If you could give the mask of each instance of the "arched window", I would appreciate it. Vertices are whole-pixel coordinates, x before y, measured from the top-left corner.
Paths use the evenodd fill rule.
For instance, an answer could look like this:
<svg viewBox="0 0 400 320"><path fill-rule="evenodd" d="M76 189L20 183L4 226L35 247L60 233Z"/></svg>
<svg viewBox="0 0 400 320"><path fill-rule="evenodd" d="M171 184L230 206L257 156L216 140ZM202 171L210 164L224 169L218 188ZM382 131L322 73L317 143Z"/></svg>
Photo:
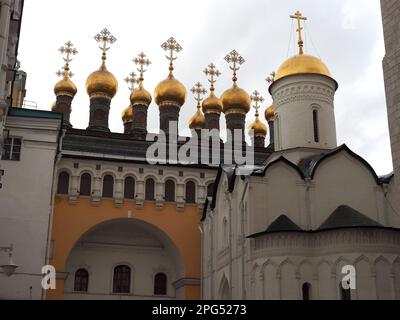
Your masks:
<svg viewBox="0 0 400 320"><path fill-rule="evenodd" d="M319 133L318 114L318 110L313 110L313 123L314 137L314 141L317 143L319 143Z"/></svg>
<svg viewBox="0 0 400 320"><path fill-rule="evenodd" d="M110 175L106 175L103 179L103 186L102 197L106 197L111 198L113 197L114 185L114 180L112 176Z"/></svg>
<svg viewBox="0 0 400 320"><path fill-rule="evenodd" d="M173 180L167 180L165 183L165 201L168 202L174 202L175 200L175 184Z"/></svg>
<svg viewBox="0 0 400 320"><path fill-rule="evenodd" d="M130 291L131 274L131 270L129 266L123 265L119 265L114 268L113 281L113 293L129 293Z"/></svg>
<svg viewBox="0 0 400 320"><path fill-rule="evenodd" d="M166 295L167 293L167 276L163 273L158 273L155 275L154 282L154 295Z"/></svg>
<svg viewBox="0 0 400 320"><path fill-rule="evenodd" d="M207 197L212 197L213 195L214 187L214 183L210 183L207 187Z"/></svg>
<svg viewBox="0 0 400 320"><path fill-rule="evenodd" d="M79 189L80 195L86 196L90 196L91 194L91 176L89 173L85 173L81 176L80 187L80 191Z"/></svg>
<svg viewBox="0 0 400 320"><path fill-rule="evenodd" d="M192 204L196 203L196 187L194 182L193 181L189 181L186 183L185 198L186 203L188 203Z"/></svg>
<svg viewBox="0 0 400 320"><path fill-rule="evenodd" d="M150 178L146 180L145 191L145 200L150 201L154 201L155 199L155 183L154 179Z"/></svg>
<svg viewBox="0 0 400 320"><path fill-rule="evenodd" d="M302 294L303 300L311 300L311 287L312 287L310 283L304 283L302 286Z"/></svg>
<svg viewBox="0 0 400 320"><path fill-rule="evenodd" d="M349 286L349 289L344 289L341 281L339 284L340 294L341 300L351 300L351 290ZM349 281L348 284L350 285Z"/></svg>
<svg viewBox="0 0 400 320"><path fill-rule="evenodd" d="M58 179L57 192L59 194L68 194L69 190L69 179L70 177L68 173L66 172L61 172L59 175Z"/></svg>
<svg viewBox="0 0 400 320"><path fill-rule="evenodd" d="M124 183L124 198L127 199L134 199L135 197L135 181L133 177L126 177Z"/></svg>
<svg viewBox="0 0 400 320"><path fill-rule="evenodd" d="M87 270L81 268L76 271L75 274L74 291L81 292L87 292L88 290L88 288L89 274Z"/></svg>

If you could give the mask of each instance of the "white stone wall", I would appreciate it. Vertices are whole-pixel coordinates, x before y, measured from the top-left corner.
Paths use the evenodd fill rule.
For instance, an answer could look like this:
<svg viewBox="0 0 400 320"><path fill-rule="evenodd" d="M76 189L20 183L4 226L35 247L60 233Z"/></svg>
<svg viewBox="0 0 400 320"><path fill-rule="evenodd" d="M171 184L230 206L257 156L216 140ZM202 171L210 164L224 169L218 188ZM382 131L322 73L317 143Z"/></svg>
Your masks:
<svg viewBox="0 0 400 320"><path fill-rule="evenodd" d="M296 75L280 79L271 85L271 92L275 108L275 120L274 124L275 140L275 148L277 151L299 147L305 147L325 149L331 149L337 146L336 132L334 112L334 97L336 89L336 84L334 80L326 76L307 74L309 75ZM313 110L318 110L319 142L314 142Z"/></svg>
<svg viewBox="0 0 400 320"><path fill-rule="evenodd" d="M10 136L22 138L21 161L2 161L2 166L5 171L3 187L0 191L0 246L14 245L13 260L19 267L14 275L9 278L0 273L0 299L40 299L42 295L41 284L41 269L46 263L46 252L48 228L51 209L53 174L54 165L58 143L60 120L41 119L18 117L8 117L6 126L10 131ZM7 254L0 252L0 265L8 262Z"/></svg>

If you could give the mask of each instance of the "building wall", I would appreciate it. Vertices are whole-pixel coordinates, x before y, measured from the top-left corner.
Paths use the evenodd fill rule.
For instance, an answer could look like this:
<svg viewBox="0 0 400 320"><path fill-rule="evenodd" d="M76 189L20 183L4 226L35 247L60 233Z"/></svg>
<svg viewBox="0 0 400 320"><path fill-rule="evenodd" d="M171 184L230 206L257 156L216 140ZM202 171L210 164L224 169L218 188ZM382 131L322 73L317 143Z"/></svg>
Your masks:
<svg viewBox="0 0 400 320"><path fill-rule="evenodd" d="M42 295L41 282L42 278L41 271L46 262L46 255L48 228L51 209L53 173L54 164L58 146L58 141L61 119L39 119L31 117L20 117L8 116L6 124L6 128L10 130L10 136L22 138L21 161L2 161L2 166L5 171L3 187L0 192L0 246L14 245L13 260L19 266L15 274L10 277L0 276L0 299L41 299ZM0 265L7 262L7 256L4 252L0 252Z"/></svg>
<svg viewBox="0 0 400 320"><path fill-rule="evenodd" d="M389 130L390 134L394 173L395 173L396 194L398 195L394 200L394 205L397 211L400 212L400 126L400 96L399 92L400 74L400 21L399 17L400 13L400 5L399 1L393 0L381 0L381 4L382 14L386 53L383 62L383 66L386 94L388 114Z"/></svg>

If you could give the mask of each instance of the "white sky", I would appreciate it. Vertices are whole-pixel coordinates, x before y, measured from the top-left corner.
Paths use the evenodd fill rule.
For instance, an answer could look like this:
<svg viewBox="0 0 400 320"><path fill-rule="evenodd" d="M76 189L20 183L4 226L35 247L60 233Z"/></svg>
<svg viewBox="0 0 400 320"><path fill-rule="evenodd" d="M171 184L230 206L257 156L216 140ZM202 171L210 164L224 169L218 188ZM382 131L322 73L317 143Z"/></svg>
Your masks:
<svg viewBox="0 0 400 320"><path fill-rule="evenodd" d="M382 68L384 47L379 0L338 0L332 1L310 0L201 0L148 0L144 1L130 0L26 0L20 42L19 59L28 75L26 99L38 102L38 109L49 110L55 99L53 88L58 79L55 72L63 66L63 60L57 49L68 40L72 41L79 52L71 64L71 70L75 75L72 79L78 88L78 93L73 102L72 123L75 128L87 128L89 112L89 99L86 93L85 84L87 76L99 68L101 61L101 53L93 37L106 26L118 40L108 52L107 67L119 80L119 90L112 102L110 114L110 129L115 132L123 132L123 127L120 114L129 104L129 89L123 80L135 67L131 60L143 50L152 62L145 76L144 87L152 94L158 82L166 78L168 71L168 62L160 45L172 35L183 47L176 62L174 74L189 90L198 81L206 85L207 81L202 71L210 62L214 62L222 73L216 86L218 95L231 86L231 73L223 59L232 49L236 49L246 60L238 74L239 85L250 93L257 89L266 99L263 109L271 104L265 79L272 70L276 70L287 57L295 53L292 25L289 15L300 9L309 19L306 24L307 33L305 51L322 58L339 84L335 105L338 144L345 143L369 162L380 175L392 172L392 166ZM180 118L180 130L186 129L189 118L194 114L196 104L192 95L188 94L187 102L182 108ZM159 124L158 109L153 100L148 113L148 130L156 132ZM252 110L247 117L248 124L255 118Z"/></svg>

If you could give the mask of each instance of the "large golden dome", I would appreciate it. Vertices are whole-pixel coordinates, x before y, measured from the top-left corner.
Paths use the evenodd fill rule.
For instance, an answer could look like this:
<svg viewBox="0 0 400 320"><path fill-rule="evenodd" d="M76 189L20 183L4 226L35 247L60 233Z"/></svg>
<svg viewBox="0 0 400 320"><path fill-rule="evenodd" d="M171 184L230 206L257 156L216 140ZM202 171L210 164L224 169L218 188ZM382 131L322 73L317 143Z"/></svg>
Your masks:
<svg viewBox="0 0 400 320"><path fill-rule="evenodd" d="M202 106L202 110L204 113L205 114L212 113L216 113L220 114L222 112L223 108L223 106L221 100L216 96L215 96L214 92L211 92L210 96L203 101Z"/></svg>
<svg viewBox="0 0 400 320"><path fill-rule="evenodd" d="M90 74L87 80L86 85L87 92L90 97L95 96L104 96L112 99L115 95L118 89L118 82L114 75L108 71L104 63L100 68L100 69Z"/></svg>
<svg viewBox="0 0 400 320"><path fill-rule="evenodd" d="M56 83L55 87L54 88L54 92L56 96L62 95L66 95L72 97L74 97L75 96L77 92L77 88L75 84L72 82L68 76L64 76L63 79Z"/></svg>
<svg viewBox="0 0 400 320"><path fill-rule="evenodd" d="M171 75L168 78L160 82L155 89L154 94L155 101L158 106L162 105L163 103L167 103L169 102L181 106L185 103L186 97L186 89L182 83L177 80Z"/></svg>
<svg viewBox="0 0 400 320"><path fill-rule="evenodd" d="M134 106L134 105L139 103L144 104L147 106L150 105L150 104L152 100L151 94L141 86L138 86L140 87L134 90L133 90L130 96L131 105Z"/></svg>
<svg viewBox="0 0 400 320"><path fill-rule="evenodd" d="M189 128L194 130L198 130L206 128L205 127L206 122L204 114L201 112L200 108L197 108L197 110L195 114L189 121Z"/></svg>
<svg viewBox="0 0 400 320"><path fill-rule="evenodd" d="M246 91L236 86L234 86L227 90L222 94L221 99L223 107L223 113L241 113L246 114L249 112L251 105L251 99Z"/></svg>
<svg viewBox="0 0 400 320"><path fill-rule="evenodd" d="M249 126L249 130L253 130L253 135L256 137L260 136L265 137L266 137L268 130L267 131L267 126L260 120L258 116L256 116L256 118L254 122Z"/></svg>
<svg viewBox="0 0 400 320"><path fill-rule="evenodd" d="M321 59L318 58L311 55L305 54L298 54L286 60L279 68L275 75L274 81L276 81L287 76L299 74L318 74L327 76L331 78L331 74L328 68Z"/></svg>
<svg viewBox="0 0 400 320"><path fill-rule="evenodd" d="M133 111L131 106L128 106L126 109L125 108L121 114L121 117L124 124L133 121Z"/></svg>

